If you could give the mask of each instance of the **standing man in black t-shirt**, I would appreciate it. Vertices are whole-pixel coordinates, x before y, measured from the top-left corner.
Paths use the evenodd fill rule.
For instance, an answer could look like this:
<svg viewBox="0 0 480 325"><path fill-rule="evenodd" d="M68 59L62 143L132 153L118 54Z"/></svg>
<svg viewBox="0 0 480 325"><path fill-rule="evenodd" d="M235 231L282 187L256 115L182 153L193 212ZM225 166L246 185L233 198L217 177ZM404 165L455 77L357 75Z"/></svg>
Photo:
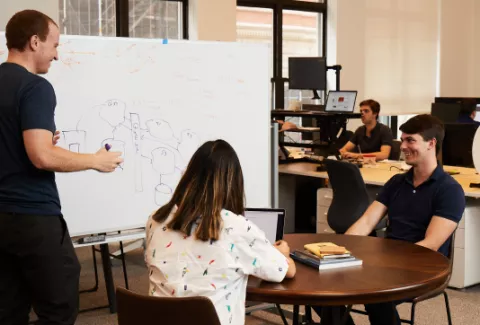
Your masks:
<svg viewBox="0 0 480 325"><path fill-rule="evenodd" d="M380 111L380 105L377 101L370 99L361 102L360 105L361 120L364 125L359 127L355 132L351 139L339 150L343 158L361 158L363 154L367 153L375 155L377 160L381 160L388 159L390 154L393 141L393 138L391 130L388 126L378 122L378 118Z"/></svg>
<svg viewBox="0 0 480 325"><path fill-rule="evenodd" d="M93 169L103 172L112 172L122 161L120 154L102 149L94 154L77 154L55 146L58 139L54 119L56 96L50 82L37 75L47 73L52 61L58 59L57 48L59 41L59 28L52 19L38 11L27 10L16 13L9 21L6 27L7 47L9 51L7 62L0 64L0 324L27 324L32 305L39 319L37 324L74 324L78 310L78 284L80 268L61 210L54 172L71 172Z"/></svg>

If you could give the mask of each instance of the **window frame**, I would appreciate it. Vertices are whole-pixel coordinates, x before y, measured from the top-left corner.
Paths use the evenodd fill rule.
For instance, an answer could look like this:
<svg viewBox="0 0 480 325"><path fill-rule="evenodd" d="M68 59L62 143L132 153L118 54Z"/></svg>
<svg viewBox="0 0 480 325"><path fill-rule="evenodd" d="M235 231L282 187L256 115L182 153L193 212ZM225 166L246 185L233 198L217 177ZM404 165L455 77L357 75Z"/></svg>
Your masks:
<svg viewBox="0 0 480 325"><path fill-rule="evenodd" d="M116 20L116 37L129 37L129 1L127 0L115 0ZM188 11L189 13L188 4L188 0L159 0L161 1L182 3L182 39L188 39Z"/></svg>
<svg viewBox="0 0 480 325"><path fill-rule="evenodd" d="M247 7L266 8L273 10L273 76L271 80L273 85L275 108L283 109L285 105L285 94L284 85L287 79L283 77L282 67L283 67L283 10L314 12L322 15L322 31L321 38L322 50L319 56L326 56L327 50L327 8L328 0L323 0L323 2L310 2L298 0L237 0L237 6Z"/></svg>

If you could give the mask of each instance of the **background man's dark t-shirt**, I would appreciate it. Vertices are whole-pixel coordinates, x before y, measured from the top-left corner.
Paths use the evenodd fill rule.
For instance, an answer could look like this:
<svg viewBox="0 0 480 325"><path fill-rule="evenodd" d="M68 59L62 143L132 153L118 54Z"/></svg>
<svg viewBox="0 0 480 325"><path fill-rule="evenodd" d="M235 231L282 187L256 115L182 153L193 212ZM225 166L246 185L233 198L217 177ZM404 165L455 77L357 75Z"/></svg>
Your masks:
<svg viewBox="0 0 480 325"><path fill-rule="evenodd" d="M392 146L393 141L393 137L391 129L387 126L383 124L377 122L376 126L374 127L369 138L366 134L366 126L362 126L357 129L354 134L350 140L355 146L354 152L359 152L358 147L360 147L362 153L380 152L381 146L385 145Z"/></svg>
<svg viewBox="0 0 480 325"><path fill-rule="evenodd" d="M13 213L35 215L61 215L61 208L54 172L42 170L35 167L29 159L24 144L23 131L34 129L44 129L54 133L56 128L54 121L54 112L56 104L56 97L52 86L46 79L31 73L22 66L11 63L2 63L0 67L0 213Z"/></svg>

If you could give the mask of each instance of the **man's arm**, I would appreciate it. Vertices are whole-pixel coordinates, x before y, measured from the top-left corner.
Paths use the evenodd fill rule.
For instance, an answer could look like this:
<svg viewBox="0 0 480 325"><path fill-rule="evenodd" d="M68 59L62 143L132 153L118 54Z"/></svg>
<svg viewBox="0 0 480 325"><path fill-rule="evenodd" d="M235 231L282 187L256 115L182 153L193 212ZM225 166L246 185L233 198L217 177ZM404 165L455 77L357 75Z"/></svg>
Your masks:
<svg viewBox="0 0 480 325"><path fill-rule="evenodd" d="M350 152L355 148L355 144L350 141L349 141L340 149L339 150L340 154L344 155L345 153Z"/></svg>
<svg viewBox="0 0 480 325"><path fill-rule="evenodd" d="M375 228L380 221L385 215L387 211L387 207L378 201L374 201L368 208L362 216L347 230L346 235L359 235L366 236L370 234Z"/></svg>
<svg viewBox="0 0 480 325"><path fill-rule="evenodd" d="M377 161L388 159L388 158L390 155L391 150L391 146L389 145L382 145L379 152L377 152L367 153L370 155L375 155Z"/></svg>
<svg viewBox="0 0 480 325"><path fill-rule="evenodd" d="M416 243L418 245L423 246L432 250L436 251L448 240L455 230L457 226L457 223L451 220L443 218L444 217L433 216L427 229L425 236L423 240Z"/></svg>
<svg viewBox="0 0 480 325"><path fill-rule="evenodd" d="M50 131L42 129L31 129L23 132L24 143L27 154L34 166L40 169L58 172L70 172L81 171L89 169L95 169L104 172L112 172L123 160L120 156L120 152L108 152L104 148L93 154L82 154L74 153L54 145L54 138L52 142L53 135Z"/></svg>

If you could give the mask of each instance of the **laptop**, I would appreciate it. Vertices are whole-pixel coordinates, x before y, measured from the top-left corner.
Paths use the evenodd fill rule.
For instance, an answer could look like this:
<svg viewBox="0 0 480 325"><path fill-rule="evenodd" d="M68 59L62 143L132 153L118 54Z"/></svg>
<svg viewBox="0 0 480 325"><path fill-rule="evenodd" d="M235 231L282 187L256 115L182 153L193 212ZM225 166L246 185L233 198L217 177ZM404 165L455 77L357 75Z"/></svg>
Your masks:
<svg viewBox="0 0 480 325"><path fill-rule="evenodd" d="M325 112L328 113L349 113L347 114L353 113L355 107L355 103L357 94L357 91L329 91L326 102L325 107Z"/></svg>
<svg viewBox="0 0 480 325"><path fill-rule="evenodd" d="M283 239L284 231L285 213L285 209L275 209L267 208L263 209L249 208L245 208L245 218L251 221L265 233L266 237L272 244L279 240Z"/></svg>

